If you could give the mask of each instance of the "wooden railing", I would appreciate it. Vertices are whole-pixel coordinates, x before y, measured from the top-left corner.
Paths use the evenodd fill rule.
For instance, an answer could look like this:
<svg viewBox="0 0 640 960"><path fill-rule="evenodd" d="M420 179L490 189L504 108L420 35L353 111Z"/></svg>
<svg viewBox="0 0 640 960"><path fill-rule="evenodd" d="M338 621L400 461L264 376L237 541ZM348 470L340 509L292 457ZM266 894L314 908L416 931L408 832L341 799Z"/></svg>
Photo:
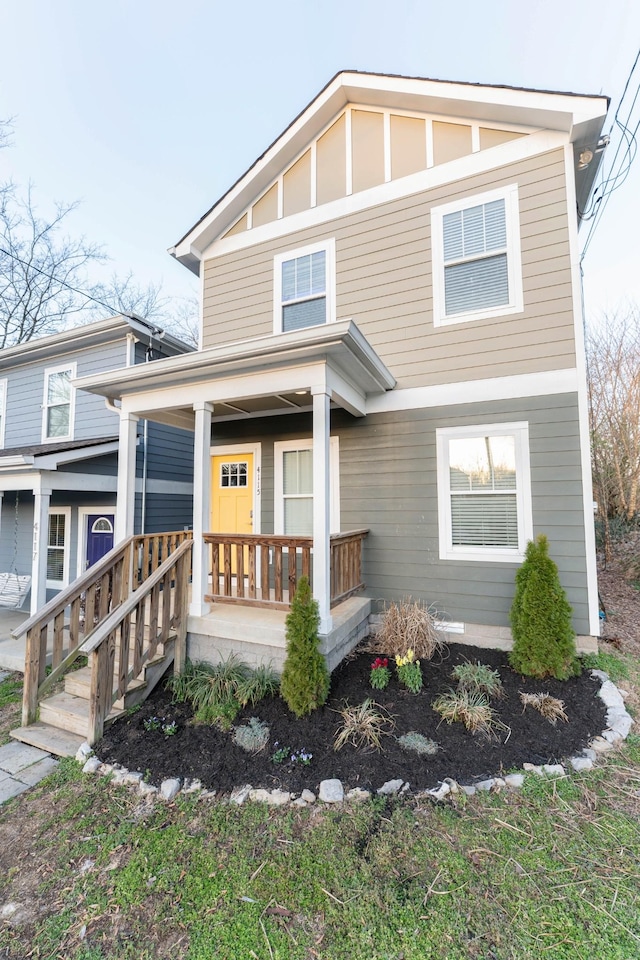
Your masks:
<svg viewBox="0 0 640 960"><path fill-rule="evenodd" d="M102 735L105 721L116 701L124 696L132 680L139 675L144 665L155 656L159 644L175 633L174 672L179 673L184 667L186 651L188 584L192 542L185 539L140 586L91 633L80 647L80 652L88 656L91 670L91 682L87 739L93 745ZM115 676L116 659L119 673Z"/></svg>
<svg viewBox="0 0 640 960"><path fill-rule="evenodd" d="M192 538L192 530L182 530L165 533L138 535L133 537L133 589L137 589L158 567L165 560L183 543Z"/></svg>
<svg viewBox="0 0 640 960"><path fill-rule="evenodd" d="M130 591L132 537L115 547L77 579L12 632L15 639L26 634L26 649L22 723L26 726L36 720L39 697L55 682L77 657L81 640L88 633L125 599ZM52 674L47 678L45 687L47 645L52 639Z"/></svg>
<svg viewBox="0 0 640 960"><path fill-rule="evenodd" d="M312 538L249 534L244 535L206 533L203 540L208 544L212 589L205 599L214 602L231 602L264 607L288 609L295 592L298 580L303 574L312 580ZM334 605L362 588L362 544L368 530L357 530L330 536L331 564L331 604Z"/></svg>

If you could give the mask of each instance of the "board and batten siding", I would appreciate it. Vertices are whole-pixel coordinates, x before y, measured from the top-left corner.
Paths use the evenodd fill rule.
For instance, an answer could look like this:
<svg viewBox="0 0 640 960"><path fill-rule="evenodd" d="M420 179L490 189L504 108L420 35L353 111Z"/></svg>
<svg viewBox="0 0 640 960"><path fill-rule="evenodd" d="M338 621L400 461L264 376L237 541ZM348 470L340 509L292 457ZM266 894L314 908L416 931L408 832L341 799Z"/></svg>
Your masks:
<svg viewBox="0 0 640 960"><path fill-rule="evenodd" d="M340 410L332 411L331 433L340 437L340 464L341 530L369 528L364 550L364 576L367 596L380 603L409 595L433 605L448 619L496 627L507 627L514 590L515 563L444 561L439 558L436 470L436 428L518 421L529 422L534 534L545 533L574 613L574 627L579 634L589 633L587 598L586 557L577 398L575 394L549 396L384 413L357 419ZM273 441L311 437L311 415L301 414L270 419L216 424L213 443L262 442L262 532L273 532Z"/></svg>
<svg viewBox="0 0 640 960"><path fill-rule="evenodd" d="M73 351L69 349L59 356L43 362L18 364L6 372L7 385L5 449L40 444L42 440L43 407L45 370L76 363L77 377L87 376L124 366L126 362L126 343L122 340L111 344ZM77 391L75 399L73 440L87 440L102 437L118 437L119 421L117 414L107 410L103 398L83 391Z"/></svg>
<svg viewBox="0 0 640 960"><path fill-rule="evenodd" d="M204 262L204 348L272 334L273 330L273 256L332 237L336 237L337 319L352 318L399 382L399 387L430 385L575 367L572 293L564 153L559 149L423 192L396 200ZM518 184L524 296L524 312L503 317L461 323L433 328L430 208L514 183Z"/></svg>

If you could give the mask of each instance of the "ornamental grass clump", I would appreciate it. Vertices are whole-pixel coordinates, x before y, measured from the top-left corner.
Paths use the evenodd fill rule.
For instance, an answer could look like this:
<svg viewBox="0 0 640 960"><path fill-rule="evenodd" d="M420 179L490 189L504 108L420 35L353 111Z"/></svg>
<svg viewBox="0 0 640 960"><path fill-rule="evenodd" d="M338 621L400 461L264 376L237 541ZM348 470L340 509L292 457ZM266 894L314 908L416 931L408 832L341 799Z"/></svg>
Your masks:
<svg viewBox="0 0 640 960"><path fill-rule="evenodd" d="M391 674L388 665L388 658L383 658L379 657L371 664L370 679L370 684L373 689L382 690L386 689L389 683Z"/></svg>
<svg viewBox="0 0 640 960"><path fill-rule="evenodd" d="M410 731L398 738L398 743L404 750L418 754L420 756L432 756L437 753L439 746L436 742L415 731Z"/></svg>
<svg viewBox="0 0 640 960"><path fill-rule="evenodd" d="M263 721L256 717L250 717L246 725L235 727L232 738L234 743L246 752L253 754L257 753L264 749L269 739L270 733L268 725Z"/></svg>
<svg viewBox="0 0 640 960"><path fill-rule="evenodd" d="M261 699L277 692L279 680L270 666L262 666L254 670L232 653L232 655L216 664L187 662L182 673L171 677L168 681L168 686L172 691L174 702L190 702L194 710L196 720L203 723L214 723L226 730L230 727L240 709L250 703L254 705Z"/></svg>
<svg viewBox="0 0 640 960"><path fill-rule="evenodd" d="M420 661L416 659L414 651L409 648L405 656L396 656L395 660L398 678L399 682L407 688L411 693L416 694L422 689L423 681L422 673L420 665Z"/></svg>
<svg viewBox="0 0 640 960"><path fill-rule="evenodd" d="M504 696L504 688L499 673L488 666L479 662L475 663L466 661L453 668L452 677L457 681L458 689L470 692L483 693L489 698L500 698Z"/></svg>
<svg viewBox="0 0 640 960"><path fill-rule="evenodd" d="M382 737L390 734L395 725L393 720L385 710L377 705L372 699L368 698L356 706L344 708L338 712L342 718L342 723L336 732L334 740L334 748L337 752L348 743L357 748L363 747L372 750L382 750Z"/></svg>
<svg viewBox="0 0 640 960"><path fill-rule="evenodd" d="M313 599L308 578L304 576L299 580L296 592L291 604L291 609L286 619L287 654L280 683L280 694L291 711L299 718L307 715L325 703L329 692L330 679L325 661L318 648L318 631L320 619L317 601Z"/></svg>
<svg viewBox="0 0 640 960"><path fill-rule="evenodd" d="M563 680L580 673L575 642L575 635L572 625L572 610L559 579L558 568L548 554L549 548L547 537L542 534L527 544L525 559L516 574L516 590L510 614L512 634L514 643L509 658L510 665L521 674L537 678L552 677Z"/></svg>
<svg viewBox="0 0 640 960"><path fill-rule="evenodd" d="M490 704L485 694L481 693L462 690L450 690L437 697L432 704L432 708L441 715L442 719L448 723L461 722L465 728L473 733L480 733L489 737L495 736L498 729L509 730L498 718Z"/></svg>
<svg viewBox="0 0 640 960"><path fill-rule="evenodd" d="M547 693L529 693L519 692L520 701L523 705L523 713L527 706L529 706L535 709L546 719L555 726L559 719L565 722L569 719L564 708L564 701L554 697Z"/></svg>
<svg viewBox="0 0 640 960"><path fill-rule="evenodd" d="M404 656L409 649L413 650L418 658L429 660L446 645L436 629L435 611L423 603L405 598L399 602L392 602L384 611L379 629L374 639L372 649L376 652L389 654L395 657Z"/></svg>

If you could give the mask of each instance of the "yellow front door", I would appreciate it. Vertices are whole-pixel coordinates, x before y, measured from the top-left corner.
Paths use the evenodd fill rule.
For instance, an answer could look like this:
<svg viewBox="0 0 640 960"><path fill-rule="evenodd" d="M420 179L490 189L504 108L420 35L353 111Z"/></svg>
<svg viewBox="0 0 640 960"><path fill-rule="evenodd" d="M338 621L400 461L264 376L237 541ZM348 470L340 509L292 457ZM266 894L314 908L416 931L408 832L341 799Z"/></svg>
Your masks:
<svg viewBox="0 0 640 960"><path fill-rule="evenodd" d="M233 534L253 533L253 453L241 454L220 455L212 457L212 489L211 530L216 533ZM233 575L237 572L236 550L232 547L231 558ZM223 553L221 548L220 569L224 568ZM244 554L244 563L246 571L247 551L245 547Z"/></svg>

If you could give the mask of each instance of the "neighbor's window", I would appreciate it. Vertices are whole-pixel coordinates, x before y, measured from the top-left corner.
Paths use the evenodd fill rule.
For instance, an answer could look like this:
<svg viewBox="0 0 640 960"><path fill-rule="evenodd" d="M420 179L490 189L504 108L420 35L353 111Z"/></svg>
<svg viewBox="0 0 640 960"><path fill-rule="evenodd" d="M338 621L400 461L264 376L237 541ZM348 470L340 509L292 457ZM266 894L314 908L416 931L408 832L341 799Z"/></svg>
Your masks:
<svg viewBox="0 0 640 960"><path fill-rule="evenodd" d="M434 305L434 324L438 325L507 314L523 309L517 187L513 186L505 190L495 191L470 200L459 201L432 209Z"/></svg>
<svg viewBox="0 0 640 960"><path fill-rule="evenodd" d="M58 510L50 510L48 522L47 551L46 576L47 586L57 588L64 586L68 583L69 560L70 508L62 508Z"/></svg>
<svg viewBox="0 0 640 960"><path fill-rule="evenodd" d="M73 429L73 409L74 393L71 382L76 373L74 365L68 367L53 369L45 371L45 379L43 413L43 439L47 440L56 439L68 439L72 437Z"/></svg>
<svg viewBox="0 0 640 960"><path fill-rule="evenodd" d="M437 432L439 525L441 559L521 560L526 542L532 535L528 432L528 424L522 424L443 429Z"/></svg>
<svg viewBox="0 0 640 960"><path fill-rule="evenodd" d="M333 240L322 244L294 251L276 257L274 263L274 333L288 332L324 324L333 320L335 313L334 267L335 245Z"/></svg>

